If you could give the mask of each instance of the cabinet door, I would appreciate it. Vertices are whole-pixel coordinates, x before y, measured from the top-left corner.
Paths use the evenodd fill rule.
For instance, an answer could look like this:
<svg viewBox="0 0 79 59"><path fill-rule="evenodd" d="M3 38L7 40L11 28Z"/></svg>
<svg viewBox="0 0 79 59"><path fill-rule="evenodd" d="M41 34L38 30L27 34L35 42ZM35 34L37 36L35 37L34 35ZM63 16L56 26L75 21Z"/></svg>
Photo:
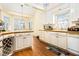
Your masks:
<svg viewBox="0 0 79 59"><path fill-rule="evenodd" d="M23 44L24 48L32 46L32 37L31 33L26 33L24 36L24 37L23 41L24 39Z"/></svg>
<svg viewBox="0 0 79 59"><path fill-rule="evenodd" d="M45 40L44 41L48 43L50 43L50 38L51 40L50 36L50 33L49 32L45 32Z"/></svg>
<svg viewBox="0 0 79 59"><path fill-rule="evenodd" d="M17 34L16 37L16 50L22 49L23 47L23 38L21 34Z"/></svg>
<svg viewBox="0 0 79 59"><path fill-rule="evenodd" d="M67 48L67 41L66 36L62 36L58 35L58 47L65 49Z"/></svg>
<svg viewBox="0 0 79 59"><path fill-rule="evenodd" d="M45 34L45 38L46 42L51 43L49 44L57 45L57 42L56 33L52 32L46 32Z"/></svg>
<svg viewBox="0 0 79 59"><path fill-rule="evenodd" d="M45 41L45 31L40 31L39 34L40 39L44 41Z"/></svg>
<svg viewBox="0 0 79 59"><path fill-rule="evenodd" d="M55 32L51 32L49 36L50 36L50 43L57 46L57 34Z"/></svg>

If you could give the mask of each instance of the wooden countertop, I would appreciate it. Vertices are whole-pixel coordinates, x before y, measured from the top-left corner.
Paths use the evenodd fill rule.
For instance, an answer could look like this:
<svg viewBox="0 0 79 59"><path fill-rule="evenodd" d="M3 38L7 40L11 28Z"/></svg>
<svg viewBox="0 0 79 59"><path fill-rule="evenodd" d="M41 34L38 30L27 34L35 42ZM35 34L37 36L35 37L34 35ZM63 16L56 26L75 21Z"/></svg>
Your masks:
<svg viewBox="0 0 79 59"><path fill-rule="evenodd" d="M22 33L29 33L34 31L30 30L25 30L23 31L19 31L7 32L0 32L0 35L4 35L11 34Z"/></svg>
<svg viewBox="0 0 79 59"><path fill-rule="evenodd" d="M39 30L41 31L52 32L59 32L64 33L75 34L79 35L79 31L72 31L60 30Z"/></svg>

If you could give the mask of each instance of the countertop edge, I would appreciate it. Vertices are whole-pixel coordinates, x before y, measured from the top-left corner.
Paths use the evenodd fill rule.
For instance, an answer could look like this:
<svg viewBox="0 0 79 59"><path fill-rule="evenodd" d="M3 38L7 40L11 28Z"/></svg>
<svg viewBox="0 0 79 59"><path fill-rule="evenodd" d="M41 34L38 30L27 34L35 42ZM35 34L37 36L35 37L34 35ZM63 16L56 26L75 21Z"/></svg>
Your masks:
<svg viewBox="0 0 79 59"><path fill-rule="evenodd" d="M41 31L52 32L58 32L71 34L75 34L79 35L79 31L70 31L58 30L38 30Z"/></svg>
<svg viewBox="0 0 79 59"><path fill-rule="evenodd" d="M35 32L31 30L27 30L25 31L18 31L6 32L0 32L0 35L4 35L11 34L22 33L28 33Z"/></svg>

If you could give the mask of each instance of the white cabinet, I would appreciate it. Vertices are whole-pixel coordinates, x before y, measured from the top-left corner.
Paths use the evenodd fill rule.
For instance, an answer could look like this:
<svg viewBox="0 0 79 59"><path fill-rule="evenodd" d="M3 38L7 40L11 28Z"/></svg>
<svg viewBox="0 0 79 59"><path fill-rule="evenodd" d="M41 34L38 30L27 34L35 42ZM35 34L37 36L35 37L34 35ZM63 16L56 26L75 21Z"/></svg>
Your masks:
<svg viewBox="0 0 79 59"><path fill-rule="evenodd" d="M50 36L50 32L45 32L45 42L50 43L50 38L51 40Z"/></svg>
<svg viewBox="0 0 79 59"><path fill-rule="evenodd" d="M55 32L48 32L48 36L47 37L48 43L52 44L57 46L57 33Z"/></svg>
<svg viewBox="0 0 79 59"><path fill-rule="evenodd" d="M57 46L64 49L67 49L67 38L66 33L59 33L57 38L58 40Z"/></svg>
<svg viewBox="0 0 79 59"><path fill-rule="evenodd" d="M15 41L16 39L15 43L16 41L15 49L18 50L23 48L23 39L22 34L16 34Z"/></svg>
<svg viewBox="0 0 79 59"><path fill-rule="evenodd" d="M32 37L31 33L18 33L20 34L16 34L15 39L16 44L15 45L15 50L23 49L24 48L32 46Z"/></svg>
<svg viewBox="0 0 79 59"><path fill-rule="evenodd" d="M77 37L76 37L72 36L74 37L70 36L68 38L68 50L69 50L77 54L79 54L79 36Z"/></svg>
<svg viewBox="0 0 79 59"><path fill-rule="evenodd" d="M53 32L43 31L41 31L40 37L43 41L51 44L59 47L65 49L67 49L67 37L66 33Z"/></svg>
<svg viewBox="0 0 79 59"><path fill-rule="evenodd" d="M45 41L45 31L39 31L39 38L44 41Z"/></svg>
<svg viewBox="0 0 79 59"><path fill-rule="evenodd" d="M3 48L2 50L3 43L2 45L3 36L0 36L0 56L2 56L2 52Z"/></svg>
<svg viewBox="0 0 79 59"><path fill-rule="evenodd" d="M29 33L25 33L24 37L23 38L24 42L23 40L23 46L24 48L32 46L32 35Z"/></svg>

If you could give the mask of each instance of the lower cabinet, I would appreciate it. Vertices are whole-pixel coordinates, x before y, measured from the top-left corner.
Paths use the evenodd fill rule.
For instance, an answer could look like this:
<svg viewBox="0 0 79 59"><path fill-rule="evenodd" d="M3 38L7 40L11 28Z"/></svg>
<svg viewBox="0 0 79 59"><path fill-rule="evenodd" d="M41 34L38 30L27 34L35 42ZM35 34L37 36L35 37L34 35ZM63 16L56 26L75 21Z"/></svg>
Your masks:
<svg viewBox="0 0 79 59"><path fill-rule="evenodd" d="M51 44L59 47L65 49L67 49L67 34L65 33L54 32L42 31L41 30L41 35L40 36L43 41Z"/></svg>
<svg viewBox="0 0 79 59"><path fill-rule="evenodd" d="M15 36L15 40L16 44L15 45L15 50L24 49L22 48L30 47L32 44L32 37L31 33L19 33L21 34L16 34Z"/></svg>
<svg viewBox="0 0 79 59"><path fill-rule="evenodd" d="M57 46L64 49L67 49L67 39L66 35L58 35L58 39L57 37L58 41Z"/></svg>
<svg viewBox="0 0 79 59"><path fill-rule="evenodd" d="M57 45L57 33L53 32L47 32L46 35L47 35L46 38L48 43L55 45Z"/></svg>
<svg viewBox="0 0 79 59"><path fill-rule="evenodd" d="M50 32L45 32L45 42L50 43Z"/></svg>
<svg viewBox="0 0 79 59"><path fill-rule="evenodd" d="M45 32L47 31L39 31L39 38L44 41L45 41Z"/></svg>
<svg viewBox="0 0 79 59"><path fill-rule="evenodd" d="M16 34L15 37L15 42L16 42L15 46L15 50L18 50L23 48L23 43L22 34Z"/></svg>
<svg viewBox="0 0 79 59"><path fill-rule="evenodd" d="M30 33L26 33L23 38L23 45L24 49L25 47L29 47L32 46L32 35Z"/></svg>
<svg viewBox="0 0 79 59"><path fill-rule="evenodd" d="M79 36L78 35L74 36L73 35L69 35L68 38L68 50L74 53L79 55L79 44L78 46L79 42Z"/></svg>

